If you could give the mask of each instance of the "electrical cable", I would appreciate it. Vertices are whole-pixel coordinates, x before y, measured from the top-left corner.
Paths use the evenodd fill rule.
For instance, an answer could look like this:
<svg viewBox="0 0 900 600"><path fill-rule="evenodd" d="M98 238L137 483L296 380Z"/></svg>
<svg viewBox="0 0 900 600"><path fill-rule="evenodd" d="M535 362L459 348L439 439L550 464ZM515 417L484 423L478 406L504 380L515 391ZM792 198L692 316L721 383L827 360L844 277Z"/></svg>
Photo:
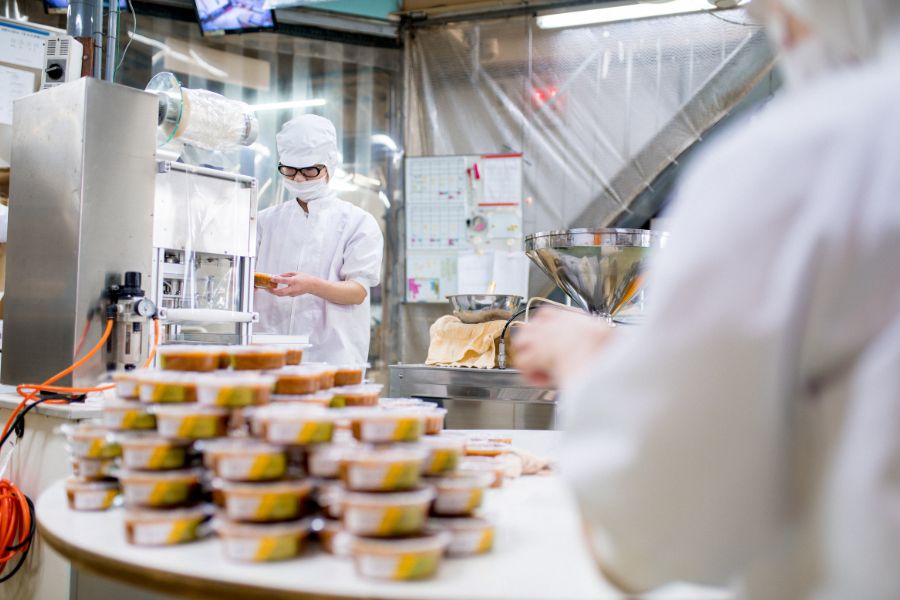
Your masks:
<svg viewBox="0 0 900 600"><path fill-rule="evenodd" d="M132 0L128 0L128 7L131 13L133 21L132 30L128 40L119 61L114 70L113 77L116 78L119 70L124 62L127 53L137 31L137 25L136 12L133 6Z"/></svg>
<svg viewBox="0 0 900 600"><path fill-rule="evenodd" d="M760 28L765 26L758 23L742 22L731 20L716 14L716 11L711 10L706 13L710 15L721 21L731 24L746 27Z"/></svg>

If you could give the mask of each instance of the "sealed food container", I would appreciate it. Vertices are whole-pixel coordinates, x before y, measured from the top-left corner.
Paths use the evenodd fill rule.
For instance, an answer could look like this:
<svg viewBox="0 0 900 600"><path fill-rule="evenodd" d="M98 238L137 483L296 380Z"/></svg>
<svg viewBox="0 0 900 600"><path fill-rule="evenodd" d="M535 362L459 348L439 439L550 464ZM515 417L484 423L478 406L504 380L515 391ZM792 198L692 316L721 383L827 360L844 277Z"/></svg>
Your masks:
<svg viewBox="0 0 900 600"><path fill-rule="evenodd" d="M275 381L273 377L267 375L246 373L236 373L234 374L225 374L209 375L197 378L197 399L200 404L223 407L236 408L266 404L270 401L272 391Z"/></svg>
<svg viewBox="0 0 900 600"><path fill-rule="evenodd" d="M493 475L489 473L465 472L464 473L446 477L432 482L434 486L436 495L432 510L434 514L444 516L468 516L481 505L483 500L484 490L494 482Z"/></svg>
<svg viewBox="0 0 900 600"><path fill-rule="evenodd" d="M349 544L357 573L364 577L386 580L415 580L428 578L434 575L438 568L442 557L450 541L450 536L444 532L408 538L391 540L354 537Z"/></svg>
<svg viewBox="0 0 900 600"><path fill-rule="evenodd" d="M420 439L424 432L425 418L423 412L407 409L383 410L375 408L370 410L357 409L347 413L354 437L361 442L372 443L412 442Z"/></svg>
<svg viewBox="0 0 900 600"><path fill-rule="evenodd" d="M397 446L384 448L360 448L348 453L341 461L341 478L347 488L354 491L390 491L411 489L418 485L422 466L427 454L425 450L419 447L407 448Z"/></svg>
<svg viewBox="0 0 900 600"><path fill-rule="evenodd" d="M458 436L428 436L422 439L422 446L427 449L428 454L423 464L422 474L428 476L437 476L449 473L455 470L464 451L465 440Z"/></svg>
<svg viewBox="0 0 900 600"><path fill-rule="evenodd" d="M145 406L133 401L116 402L107 400L104 404L102 411L102 424L112 430L154 430L156 426L156 417Z"/></svg>
<svg viewBox="0 0 900 600"><path fill-rule="evenodd" d="M112 374L112 380L115 385L115 391L117 396L122 399L131 400L135 400L139 399L139 380L141 375L149 371L149 369L139 369L130 371L119 371Z"/></svg>
<svg viewBox="0 0 900 600"><path fill-rule="evenodd" d="M272 289L276 289L279 285L273 281L273 275L264 273L260 273L256 272L258 273L254 273L254 288Z"/></svg>
<svg viewBox="0 0 900 600"><path fill-rule="evenodd" d="M490 522L481 518L456 518L452 519L440 518L429 519L425 531L432 532L446 532L451 536L446 552L449 556L468 556L484 554L492 550L495 533L495 526Z"/></svg>
<svg viewBox="0 0 900 600"><path fill-rule="evenodd" d="M231 367L235 370L249 370L254 371L279 369L285 366L286 362L285 351L277 347L260 345L252 346L236 346L230 349L231 361Z"/></svg>
<svg viewBox="0 0 900 600"><path fill-rule="evenodd" d="M350 537L344 530L341 520L324 518L318 517L312 521L311 528L320 542L324 551L330 554L338 556L349 556L351 552L349 545Z"/></svg>
<svg viewBox="0 0 900 600"><path fill-rule="evenodd" d="M109 509L120 492L119 483L114 480L100 480L96 481L78 478L66 480L65 487L69 507L74 510L85 511L97 511Z"/></svg>
<svg viewBox="0 0 900 600"><path fill-rule="evenodd" d="M467 456L460 461L456 471L461 474L472 473L487 473L494 477L490 487L495 488L499 488L503 485L505 474L505 467L502 461L494 457Z"/></svg>
<svg viewBox="0 0 900 600"><path fill-rule="evenodd" d="M133 435L120 438L122 450L122 463L125 468L131 470L159 470L182 469L187 463L187 452L191 442L184 440L173 440L154 435Z"/></svg>
<svg viewBox="0 0 900 600"><path fill-rule="evenodd" d="M327 390L333 388L335 385L335 378L337 371L336 367L323 363L306 363L307 366L314 368L318 370L320 379L319 384L319 390Z"/></svg>
<svg viewBox="0 0 900 600"><path fill-rule="evenodd" d="M139 393L141 401L147 403L189 403L196 402L197 396L197 390L194 376L185 373L153 371L142 374L139 378Z"/></svg>
<svg viewBox="0 0 900 600"><path fill-rule="evenodd" d="M233 521L259 522L283 521L300 518L303 514L304 504L312 490L311 482L300 480L287 480L267 483L235 483L225 482L220 485L226 516Z"/></svg>
<svg viewBox="0 0 900 600"><path fill-rule="evenodd" d="M439 435L443 429L447 410L443 408L429 408L423 410L425 418L425 433L428 435Z"/></svg>
<svg viewBox="0 0 900 600"><path fill-rule="evenodd" d="M171 371L181 371L204 372L213 371L219 368L219 357L222 350L216 346L190 345L164 345L157 348L158 363L161 369Z"/></svg>
<svg viewBox="0 0 900 600"><path fill-rule="evenodd" d="M224 408L194 404L188 405L160 406L155 408L158 432L162 437L181 439L205 439L226 436L230 414L228 410Z"/></svg>
<svg viewBox="0 0 900 600"><path fill-rule="evenodd" d="M392 537L417 534L423 530L429 506L434 498L434 490L426 487L407 492L385 493L368 493L346 492L342 498L342 521L347 531L356 535L378 537Z"/></svg>
<svg viewBox="0 0 900 600"><path fill-rule="evenodd" d="M355 365L342 365L335 368L334 386L340 387L363 384L365 366Z"/></svg>
<svg viewBox="0 0 900 600"><path fill-rule="evenodd" d="M383 388L381 384L361 384L363 385L341 387L333 390L335 401L338 406L355 407L361 406L370 407L377 406L379 402L379 396Z"/></svg>
<svg viewBox="0 0 900 600"><path fill-rule="evenodd" d="M79 458L114 458L121 455L121 447L107 428L93 423L80 423L76 425L61 425L60 430L67 438L71 456Z"/></svg>
<svg viewBox="0 0 900 600"><path fill-rule="evenodd" d="M243 562L263 562L284 560L296 557L301 553L304 542L310 532L310 522L308 518L300 521L268 524L257 524L235 523L224 520L218 520L213 523L213 529L222 541L225 554L230 559Z"/></svg>
<svg viewBox="0 0 900 600"><path fill-rule="evenodd" d="M201 475L199 471L189 469L173 471L122 471L119 476L126 506L131 507L163 508L190 505L199 498L201 487Z"/></svg>
<svg viewBox="0 0 900 600"><path fill-rule="evenodd" d="M485 440L475 440L469 439L466 443L465 452L467 456L495 457L509 452L511 447L508 443L504 443Z"/></svg>
<svg viewBox="0 0 900 600"><path fill-rule="evenodd" d="M130 544L142 546L161 546L178 544L196 540L204 536L207 530L205 522L208 518L207 511L202 507L195 507L186 509L170 510L127 510L124 515L124 520L127 540Z"/></svg>
<svg viewBox="0 0 900 600"><path fill-rule="evenodd" d="M72 456L71 460L73 475L84 480L94 480L103 479L111 476L112 470L115 464L115 459L109 458L101 458L97 459L91 458L82 458Z"/></svg>
<svg viewBox="0 0 900 600"><path fill-rule="evenodd" d="M333 436L336 418L331 411L315 406L282 405L274 404L259 410L254 415L254 426L261 436L271 443L294 445L305 445L329 442Z"/></svg>
<svg viewBox="0 0 900 600"><path fill-rule="evenodd" d="M275 379L274 388L274 393L279 396L284 395L303 395L312 394L319 391L321 379L320 368L301 365L297 366L286 367L272 373L272 375Z"/></svg>
<svg viewBox="0 0 900 600"><path fill-rule="evenodd" d="M383 398L379 399L379 406L386 408L406 408L410 407L423 408L438 408L439 404L436 402L427 401L417 398L405 398L400 397L396 398Z"/></svg>
<svg viewBox="0 0 900 600"><path fill-rule="evenodd" d="M287 456L284 448L250 439L230 439L226 438L203 443L202 448L205 466L220 478L232 481L266 481L279 479L285 476L287 469Z"/></svg>

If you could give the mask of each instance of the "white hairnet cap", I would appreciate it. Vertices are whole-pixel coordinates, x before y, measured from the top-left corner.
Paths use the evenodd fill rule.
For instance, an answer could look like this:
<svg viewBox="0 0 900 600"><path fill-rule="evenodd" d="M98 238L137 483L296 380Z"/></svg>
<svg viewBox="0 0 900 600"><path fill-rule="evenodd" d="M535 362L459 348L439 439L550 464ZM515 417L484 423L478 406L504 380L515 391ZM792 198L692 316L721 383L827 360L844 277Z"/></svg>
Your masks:
<svg viewBox="0 0 900 600"><path fill-rule="evenodd" d="M299 168L322 164L326 165L329 175L333 176L338 163L338 153L336 133L335 127L329 119L320 116L309 114L304 114L285 123L276 136L277 148L280 162L285 165Z"/></svg>
<svg viewBox="0 0 900 600"><path fill-rule="evenodd" d="M830 55L842 61L854 61L867 59L877 55L888 38L900 34L900 0L754 0L749 6L757 11L770 9L772 5L778 4L805 23L819 39Z"/></svg>

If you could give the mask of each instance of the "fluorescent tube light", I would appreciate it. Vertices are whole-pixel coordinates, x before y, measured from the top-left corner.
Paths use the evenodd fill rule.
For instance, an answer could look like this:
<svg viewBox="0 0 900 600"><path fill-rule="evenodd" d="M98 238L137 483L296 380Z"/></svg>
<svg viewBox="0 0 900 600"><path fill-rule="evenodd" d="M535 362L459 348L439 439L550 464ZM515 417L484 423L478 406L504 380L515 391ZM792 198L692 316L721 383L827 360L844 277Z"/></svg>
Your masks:
<svg viewBox="0 0 900 600"><path fill-rule="evenodd" d="M300 100L250 105L251 110L255 111L276 110L294 108L304 108L324 106L327 102L325 99L308 99L306 100Z"/></svg>
<svg viewBox="0 0 900 600"><path fill-rule="evenodd" d="M716 6L707 0L671 0L660 2L626 2L593 9L537 16L537 24L539 28L547 29L606 23L697 12L715 10Z"/></svg>

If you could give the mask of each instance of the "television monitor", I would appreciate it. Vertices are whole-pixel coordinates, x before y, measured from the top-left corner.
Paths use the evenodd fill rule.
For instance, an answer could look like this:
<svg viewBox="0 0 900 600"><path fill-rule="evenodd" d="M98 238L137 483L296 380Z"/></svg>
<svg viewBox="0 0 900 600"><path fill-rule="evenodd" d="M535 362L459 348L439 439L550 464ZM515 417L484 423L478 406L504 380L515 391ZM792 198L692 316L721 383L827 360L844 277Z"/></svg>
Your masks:
<svg viewBox="0 0 900 600"><path fill-rule="evenodd" d="M219 35L229 33L241 33L255 31L274 30L276 23L273 9L267 8L267 0L194 0L201 31L205 35Z"/></svg>
<svg viewBox="0 0 900 600"><path fill-rule="evenodd" d="M49 14L66 14L70 0L44 0L44 5L45 11ZM128 11L128 0L119 0L118 4L120 11ZM109 3L108 0L104 0L104 9L108 8Z"/></svg>

